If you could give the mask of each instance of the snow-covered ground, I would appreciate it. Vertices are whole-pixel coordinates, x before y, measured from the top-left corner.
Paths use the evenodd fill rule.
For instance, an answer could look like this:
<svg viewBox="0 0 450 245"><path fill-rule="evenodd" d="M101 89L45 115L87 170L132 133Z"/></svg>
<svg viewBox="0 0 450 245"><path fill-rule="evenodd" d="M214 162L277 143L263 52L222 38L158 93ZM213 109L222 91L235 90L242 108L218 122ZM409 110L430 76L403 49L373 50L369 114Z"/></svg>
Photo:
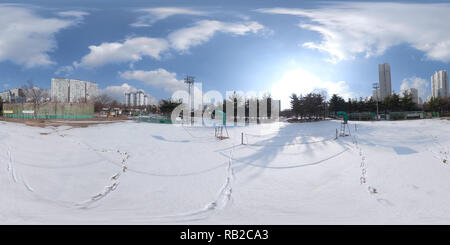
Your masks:
<svg viewBox="0 0 450 245"><path fill-rule="evenodd" d="M87 128L54 127L40 128L0 121L0 224L450 224L450 167L448 163L450 143L450 120L418 120L390 122L350 122L351 136L334 139L336 128L340 127L340 121L292 124L280 123L227 128L231 139L215 140L213 128L176 127L172 125L129 122L91 126ZM241 132L246 144L241 146Z"/></svg>

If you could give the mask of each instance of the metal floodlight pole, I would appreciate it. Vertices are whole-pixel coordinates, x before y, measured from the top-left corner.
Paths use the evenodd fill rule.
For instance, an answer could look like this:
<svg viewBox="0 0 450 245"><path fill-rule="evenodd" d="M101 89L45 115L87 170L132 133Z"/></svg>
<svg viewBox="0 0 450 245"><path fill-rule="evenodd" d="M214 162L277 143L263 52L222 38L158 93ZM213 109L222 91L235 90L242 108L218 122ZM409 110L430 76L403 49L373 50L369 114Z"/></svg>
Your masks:
<svg viewBox="0 0 450 245"><path fill-rule="evenodd" d="M379 112L378 103L379 97L378 99L379 87L380 87L378 83L373 83L372 88L375 89L376 101L376 105L377 115L376 113L377 117L377 121L379 118Z"/></svg>
<svg viewBox="0 0 450 245"><path fill-rule="evenodd" d="M191 110L190 108L191 116L191 124L193 124L194 120L194 102L193 97L194 91L192 91L192 97L191 94L191 87L193 87L195 77L186 75L188 76L185 77L184 83L188 84L189 88L189 96L190 104Z"/></svg>

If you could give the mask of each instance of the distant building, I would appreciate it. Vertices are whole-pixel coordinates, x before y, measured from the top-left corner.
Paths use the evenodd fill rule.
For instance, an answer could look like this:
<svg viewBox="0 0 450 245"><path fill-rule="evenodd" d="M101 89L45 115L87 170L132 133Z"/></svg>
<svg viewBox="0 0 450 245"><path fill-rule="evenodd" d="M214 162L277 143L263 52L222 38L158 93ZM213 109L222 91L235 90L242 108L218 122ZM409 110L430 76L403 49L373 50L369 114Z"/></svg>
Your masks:
<svg viewBox="0 0 450 245"><path fill-rule="evenodd" d="M392 92L391 87L391 71L390 66L387 62L383 64L379 64L378 66L379 74L379 80L380 100L382 101L387 97L391 96Z"/></svg>
<svg viewBox="0 0 450 245"><path fill-rule="evenodd" d="M130 99L127 105L130 106L136 106L136 94L134 93L130 93Z"/></svg>
<svg viewBox="0 0 450 245"><path fill-rule="evenodd" d="M56 78L52 78L51 83L51 99L53 102L68 103L82 103L89 102L93 101L98 94L98 86L96 83L83 81L76 79Z"/></svg>
<svg viewBox="0 0 450 245"><path fill-rule="evenodd" d="M0 97L1 97L3 102L14 103L26 102L25 101L25 94L22 88L16 88L14 89L8 90L0 93Z"/></svg>
<svg viewBox="0 0 450 245"><path fill-rule="evenodd" d="M9 90L7 91L2 92L1 91L0 96L2 100L2 102L10 102L11 100L11 95Z"/></svg>
<svg viewBox="0 0 450 245"><path fill-rule="evenodd" d="M431 76L431 88L432 92L431 96L435 98L441 98L448 97L449 95L449 87L448 72L444 70L439 71L435 72L435 74Z"/></svg>
<svg viewBox="0 0 450 245"><path fill-rule="evenodd" d="M136 105L138 106L142 106L146 105L144 103L144 92L143 90L139 90L136 94Z"/></svg>
<svg viewBox="0 0 450 245"><path fill-rule="evenodd" d="M412 101L416 104L420 104L419 96L418 93L418 89L414 88L410 88L408 91L408 92L411 96L412 97Z"/></svg>
<svg viewBox="0 0 450 245"><path fill-rule="evenodd" d="M126 106L130 106L130 105L131 97L130 99L131 95L130 93L125 93L125 104Z"/></svg>
<svg viewBox="0 0 450 245"><path fill-rule="evenodd" d="M134 106L144 106L148 105L148 97L144 92L143 90L139 90L135 92L129 92L125 93L125 105L133 107Z"/></svg>

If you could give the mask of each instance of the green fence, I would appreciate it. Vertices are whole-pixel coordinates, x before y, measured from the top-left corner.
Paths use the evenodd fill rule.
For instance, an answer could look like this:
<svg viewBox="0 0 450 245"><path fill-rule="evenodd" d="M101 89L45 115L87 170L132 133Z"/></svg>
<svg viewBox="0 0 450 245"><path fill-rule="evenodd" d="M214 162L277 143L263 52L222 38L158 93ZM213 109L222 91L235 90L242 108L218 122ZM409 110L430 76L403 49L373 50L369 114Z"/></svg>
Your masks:
<svg viewBox="0 0 450 245"><path fill-rule="evenodd" d="M425 112L424 114L424 118L429 118L427 119L433 118L440 117L440 113L438 112Z"/></svg>
<svg viewBox="0 0 450 245"><path fill-rule="evenodd" d="M37 115L36 118L34 116L34 114L4 114L3 117L8 118L13 118L30 119L73 119L71 120L80 119L92 119L93 117L93 115Z"/></svg>
<svg viewBox="0 0 450 245"><path fill-rule="evenodd" d="M94 108L93 104L89 103L51 103L47 103L36 105L30 103L26 103L4 104L3 109L3 116L6 118L35 119L66 119L70 120L83 119L92 119L94 115ZM37 115L35 116L35 110Z"/></svg>
<svg viewBox="0 0 450 245"><path fill-rule="evenodd" d="M172 120L170 118L162 116L158 116L154 117L140 117L133 119L137 122L153 123L166 124L172 124Z"/></svg>
<svg viewBox="0 0 450 245"><path fill-rule="evenodd" d="M376 119L376 116L374 112L361 112L359 113L349 113L348 117L350 121L351 120L359 120L363 121L372 120Z"/></svg>

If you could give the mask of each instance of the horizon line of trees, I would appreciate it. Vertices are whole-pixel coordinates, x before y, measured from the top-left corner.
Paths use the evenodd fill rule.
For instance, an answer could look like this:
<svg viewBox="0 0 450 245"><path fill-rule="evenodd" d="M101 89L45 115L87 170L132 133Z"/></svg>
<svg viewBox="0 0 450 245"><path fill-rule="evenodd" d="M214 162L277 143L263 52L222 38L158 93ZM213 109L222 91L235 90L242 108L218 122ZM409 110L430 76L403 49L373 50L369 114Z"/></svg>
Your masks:
<svg viewBox="0 0 450 245"><path fill-rule="evenodd" d="M324 94L312 92L304 95L300 94L298 95L294 93L290 96L290 102L291 108L287 110L283 110L279 115L289 117L294 116L302 118L323 118L330 114L335 115L337 111L344 111L348 113L365 112L377 112L377 101L371 97L367 98L351 99L350 98L346 100L337 94L333 94L329 100L327 101ZM418 105L413 101L412 96L409 92L405 91L401 96L395 92L390 96L381 101L378 101L378 110L380 114L389 112L406 111L414 111L423 110L429 112L450 112L450 98L435 98L433 97L422 105Z"/></svg>
<svg viewBox="0 0 450 245"><path fill-rule="evenodd" d="M272 118L272 97L269 93L265 94L260 97L255 97L247 98L240 94L235 92L226 98L213 104L206 104L200 109L195 109L196 111L201 109L202 113L206 111L208 106L213 106L217 110L222 111L231 117L232 115L236 123L238 119L238 108L244 108L244 114L242 115L246 121L250 119L250 106L256 106L256 115L252 115L259 119L263 114L265 117ZM181 100L177 101L173 100L169 98L170 99L164 99L160 101L159 106L160 112L165 115L170 115L173 110L179 105L182 104ZM227 103L233 104L233 111L227 113ZM268 109L264 112L260 109L264 107ZM211 117L215 118L215 111L213 111ZM186 105L186 110L189 110L190 105Z"/></svg>

